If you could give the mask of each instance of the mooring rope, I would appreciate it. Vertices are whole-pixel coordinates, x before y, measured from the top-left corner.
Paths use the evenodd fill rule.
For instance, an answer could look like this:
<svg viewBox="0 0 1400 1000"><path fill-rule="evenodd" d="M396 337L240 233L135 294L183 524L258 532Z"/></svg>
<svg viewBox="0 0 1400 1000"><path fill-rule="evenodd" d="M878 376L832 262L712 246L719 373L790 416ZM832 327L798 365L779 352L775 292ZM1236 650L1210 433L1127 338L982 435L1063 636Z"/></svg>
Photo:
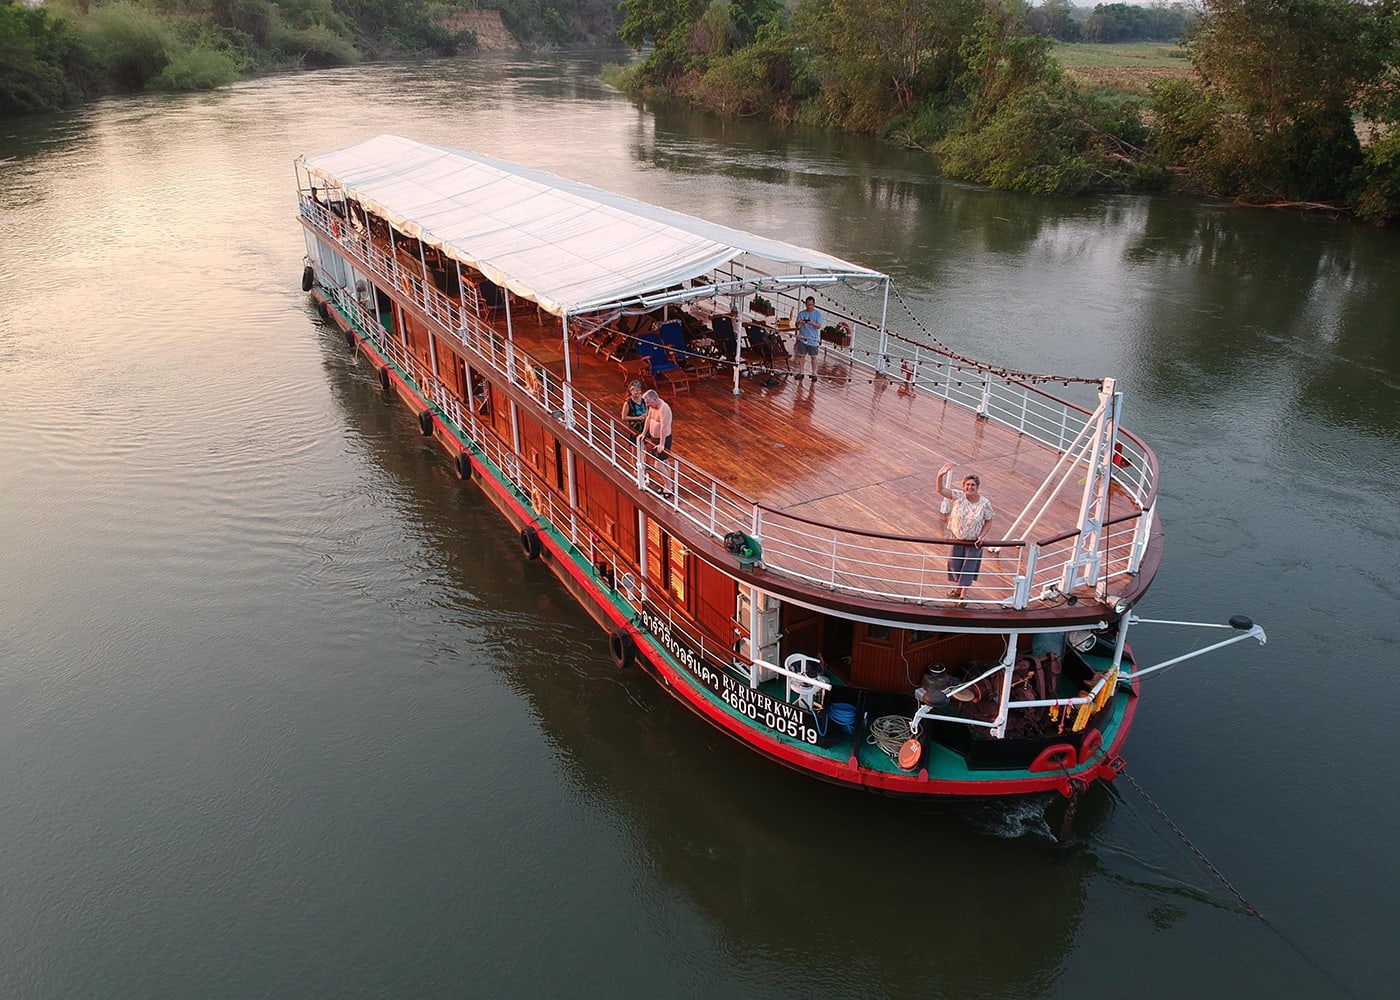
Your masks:
<svg viewBox="0 0 1400 1000"><path fill-rule="evenodd" d="M912 735L910 721L906 716L889 715L877 718L871 724L867 742L876 745L897 763L900 749Z"/></svg>
<svg viewBox="0 0 1400 1000"><path fill-rule="evenodd" d="M1245 914L1255 918L1302 959L1346 995L1355 995L1314 957L1301 947L1259 911L1200 850L1183 831L1125 770L1119 773L1202 864L1230 893L1244 909Z"/></svg>

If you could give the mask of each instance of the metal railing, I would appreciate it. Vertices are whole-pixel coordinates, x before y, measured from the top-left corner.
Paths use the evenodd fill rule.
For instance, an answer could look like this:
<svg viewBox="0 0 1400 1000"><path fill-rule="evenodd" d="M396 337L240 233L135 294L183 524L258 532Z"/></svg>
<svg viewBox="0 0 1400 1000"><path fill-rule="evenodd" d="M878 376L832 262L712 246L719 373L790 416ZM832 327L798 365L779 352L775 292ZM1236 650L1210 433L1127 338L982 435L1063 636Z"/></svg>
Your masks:
<svg viewBox="0 0 1400 1000"><path fill-rule="evenodd" d="M597 459L623 474L705 535L718 541L737 529L761 540L765 568L838 592L923 605L959 603L949 596L948 562L956 539L891 535L813 521L766 507L677 455L665 462L650 461L617 421L612 403L601 407L566 384L476 314L423 280L421 267L415 273L339 215L303 196L300 210L321 236L354 254L375 277L389 283L472 354L474 367L489 368L534 397L548 417L574 433ZM989 372L964 370L965 363L946 353L892 335L888 345L899 366L888 377L906 376L911 391L927 393L968 409L1059 452L1070 446L1091 418L1090 412L1017 380ZM357 312L364 332L377 332L376 341L458 428L466 430L503 474L543 509L556 525L576 525L575 511L559 510L552 493L493 435L481 433L476 416L429 370L371 320L349 290L331 286L340 307ZM983 548L981 572L965 600L1020 609L1046 591L1060 586L1077 532L1045 540L992 542ZM1137 572L1150 535L1157 476L1156 458L1137 438L1120 430L1111 478L1143 509L1109 523L1102 542L1100 582ZM852 364L878 374L880 366L858 356L854 337L848 350L827 347Z"/></svg>

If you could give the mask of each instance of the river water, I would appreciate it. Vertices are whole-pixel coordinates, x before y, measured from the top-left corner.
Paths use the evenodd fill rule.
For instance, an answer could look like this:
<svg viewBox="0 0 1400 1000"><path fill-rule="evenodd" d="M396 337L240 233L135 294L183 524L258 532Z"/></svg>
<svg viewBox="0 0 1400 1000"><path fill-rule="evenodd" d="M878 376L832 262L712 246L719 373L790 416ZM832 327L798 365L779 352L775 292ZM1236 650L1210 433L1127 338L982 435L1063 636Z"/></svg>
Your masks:
<svg viewBox="0 0 1400 1000"><path fill-rule="evenodd" d="M1395 678L1400 554L1400 245L1394 232L1192 201L1138 197L1052 202L944 183L922 159L855 140L646 110L601 87L592 58L561 56L354 69L252 81L209 95L111 99L66 115L0 123L0 608L0 940L0 995L13 997L669 995L967 997L1110 995L1388 995L1400 970L1391 924L1400 907ZM642 675L614 672L601 633L539 564L521 564L513 532L317 319L302 295L292 160L386 131L480 150L891 271L916 323L957 349L1023 369L1119 377L1127 420L1160 454L1168 550L1144 616L1216 621L1242 611L1267 626L1268 645L1240 644L1146 680L1126 771L1150 800L1124 780L1085 799L1072 844L1053 845L1037 803L926 806L864 798L783 772L709 730ZM1185 650L1195 637L1142 627L1134 644L1147 662Z"/></svg>

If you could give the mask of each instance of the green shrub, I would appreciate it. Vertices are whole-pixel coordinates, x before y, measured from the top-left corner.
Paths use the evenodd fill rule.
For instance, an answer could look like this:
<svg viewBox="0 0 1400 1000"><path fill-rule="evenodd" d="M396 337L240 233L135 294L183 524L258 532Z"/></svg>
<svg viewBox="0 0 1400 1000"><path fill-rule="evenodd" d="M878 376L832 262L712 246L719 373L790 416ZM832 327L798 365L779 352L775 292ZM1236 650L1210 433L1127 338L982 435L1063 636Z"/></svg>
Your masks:
<svg viewBox="0 0 1400 1000"><path fill-rule="evenodd" d="M306 28L291 28L280 25L275 26L271 37L272 47L282 54L307 67L316 68L355 64L360 60L359 52L348 38L338 34L324 25L317 24Z"/></svg>
<svg viewBox="0 0 1400 1000"><path fill-rule="evenodd" d="M151 89L166 91L186 91L207 90L226 85L238 79L240 75L239 63L229 53L212 48L196 47L173 56L163 70L150 83Z"/></svg>
<svg viewBox="0 0 1400 1000"><path fill-rule="evenodd" d="M120 89L139 90L164 69L169 60L174 43L174 32L167 20L131 2L121 2L91 9L87 27L93 46L98 53L114 86Z"/></svg>
<svg viewBox="0 0 1400 1000"><path fill-rule="evenodd" d="M965 126L936 146L944 171L948 176L980 182L996 188L1045 194L1081 194L1089 189L1094 178L1090 164L1080 152L1081 139L1077 128L1078 116L1064 104L1039 91L1025 90L1003 100L978 129Z"/></svg>
<svg viewBox="0 0 1400 1000"><path fill-rule="evenodd" d="M1365 148L1361 175L1362 181L1356 204L1358 217L1381 224L1400 217L1400 131L1392 131L1386 137Z"/></svg>
<svg viewBox="0 0 1400 1000"><path fill-rule="evenodd" d="M17 0L0 0L0 117L55 110L69 105L101 91L103 71L99 61L71 21L46 9L22 6Z"/></svg>

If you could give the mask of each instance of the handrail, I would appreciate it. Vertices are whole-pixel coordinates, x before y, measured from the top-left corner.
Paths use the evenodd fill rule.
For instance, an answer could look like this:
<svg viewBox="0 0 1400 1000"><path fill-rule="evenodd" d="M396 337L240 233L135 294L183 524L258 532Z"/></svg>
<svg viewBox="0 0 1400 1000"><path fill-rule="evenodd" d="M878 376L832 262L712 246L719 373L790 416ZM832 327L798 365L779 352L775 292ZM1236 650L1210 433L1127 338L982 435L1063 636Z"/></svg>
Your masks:
<svg viewBox="0 0 1400 1000"><path fill-rule="evenodd" d="M595 454L642 490L657 492L667 507L716 541L735 530L746 530L762 540L766 568L840 592L923 604L948 604L945 563L958 539L900 535L818 521L761 504L677 455L668 464L666 484L651 483L639 451L619 428L611 410L565 386L512 341L428 282L419 265L415 273L338 214L333 226L329 209L301 195L302 218L323 238L354 254L370 273L393 286L483 363L534 397L548 416L563 422ZM1086 420L1090 411L1014 379L964 375L958 382L976 382L977 392L955 392L951 376L940 381L944 391L937 394L916 377L930 359L915 357L909 380L914 390L931 392L1061 451L1071 436L1070 414ZM1080 534L1073 530L1041 540L1010 539L984 545L984 551L1007 549L984 568L978 587L977 603L1020 607L1059 578L1066 563L1046 553ZM1157 457L1135 436L1121 429L1111 476L1142 508L1106 521L1105 530L1144 518L1149 525L1158 476ZM1120 560L1127 568L1104 574L1102 580L1136 572L1147 542L1145 531L1124 544L1105 534L1104 550L1127 552ZM429 386L435 400L452 395L434 374L412 361L414 380ZM954 356L945 349L921 346L952 365ZM893 340L921 348L916 341L891 333ZM878 371L850 353L849 362ZM525 366L539 375L521 380ZM824 547L821 559L814 556L818 542Z"/></svg>

